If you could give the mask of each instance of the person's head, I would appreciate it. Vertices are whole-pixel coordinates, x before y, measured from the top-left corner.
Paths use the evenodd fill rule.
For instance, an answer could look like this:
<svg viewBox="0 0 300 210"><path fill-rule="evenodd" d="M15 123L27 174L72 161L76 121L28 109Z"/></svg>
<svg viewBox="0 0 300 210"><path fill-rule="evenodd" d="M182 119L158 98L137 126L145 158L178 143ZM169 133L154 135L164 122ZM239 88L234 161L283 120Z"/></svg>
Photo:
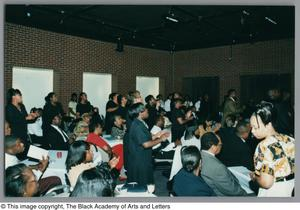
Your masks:
<svg viewBox="0 0 300 210"><path fill-rule="evenodd" d="M279 88L273 87L275 88L270 88L268 91L268 95L269 99L273 101L275 100L275 101L280 99L281 95L281 92Z"/></svg>
<svg viewBox="0 0 300 210"><path fill-rule="evenodd" d="M145 98L145 102L150 105L152 106L153 105L157 102L156 101L153 95L149 95Z"/></svg>
<svg viewBox="0 0 300 210"><path fill-rule="evenodd" d="M230 97L235 98L236 96L236 90L235 89L232 89L228 90L228 97Z"/></svg>
<svg viewBox="0 0 300 210"><path fill-rule="evenodd" d="M196 107L194 106L190 106L187 110L187 112L190 111L194 113L196 112Z"/></svg>
<svg viewBox="0 0 300 210"><path fill-rule="evenodd" d="M201 149L204 150L209 151L214 154L216 155L220 153L222 147L222 143L221 140L215 133L211 132L206 132L201 138Z"/></svg>
<svg viewBox="0 0 300 210"><path fill-rule="evenodd" d="M71 100L76 102L77 100L77 93L72 93L71 96Z"/></svg>
<svg viewBox="0 0 300 210"><path fill-rule="evenodd" d="M87 123L88 125L90 123L91 117L89 113L83 113L85 114L81 114L83 115L81 116L83 121Z"/></svg>
<svg viewBox="0 0 300 210"><path fill-rule="evenodd" d="M180 93L176 92L173 93L173 97L174 101L176 99L182 99L182 97Z"/></svg>
<svg viewBox="0 0 300 210"><path fill-rule="evenodd" d="M50 103L54 104L58 102L58 99L55 93L56 92L52 92L48 93L48 94L45 98L46 103Z"/></svg>
<svg viewBox="0 0 300 210"><path fill-rule="evenodd" d="M102 125L98 122L94 122L90 124L89 127L89 131L90 133L94 133L98 135L101 135L103 131L103 129Z"/></svg>
<svg viewBox="0 0 300 210"><path fill-rule="evenodd" d="M4 129L5 136L7 136L11 135L11 129L9 124L6 120L5 123L5 131Z"/></svg>
<svg viewBox="0 0 300 210"><path fill-rule="evenodd" d="M38 194L38 183L35 176L30 168L25 165L26 164L18 164L7 168L5 172L5 195L9 197L32 197Z"/></svg>
<svg viewBox="0 0 300 210"><path fill-rule="evenodd" d="M122 126L124 122L123 118L119 115L114 115L114 119L113 117L114 121L114 125L118 127L122 127Z"/></svg>
<svg viewBox="0 0 300 210"><path fill-rule="evenodd" d="M236 135L245 140L248 139L251 128L250 129L250 124L248 122L244 121L240 121L240 123L239 121L235 129L235 131Z"/></svg>
<svg viewBox="0 0 300 210"><path fill-rule="evenodd" d="M5 153L7 153L12 155L16 155L21 153L24 152L25 148L24 144L20 138L15 136L9 135L11 136L5 136L4 140L5 144Z"/></svg>
<svg viewBox="0 0 300 210"><path fill-rule="evenodd" d="M7 104L15 103L17 104L22 103L22 94L20 90L11 88L7 91Z"/></svg>
<svg viewBox="0 0 300 210"><path fill-rule="evenodd" d="M114 187L113 180L111 176L109 171L104 169L99 166L98 167L92 168L88 170L86 170L78 177L77 182L70 196L71 197L112 197L114 194Z"/></svg>
<svg viewBox="0 0 300 210"><path fill-rule="evenodd" d="M276 112L274 108L273 109L273 104L266 102L261 102L261 103L257 105L256 109L252 115L250 119L250 123L252 128L252 134L258 139L263 139L270 135L270 132L274 132L275 130L274 126L276 126L275 121L276 123Z"/></svg>
<svg viewBox="0 0 300 210"><path fill-rule="evenodd" d="M237 120L235 115L231 114L227 116L226 115L225 122L225 126L228 128L234 127L236 124L236 120Z"/></svg>
<svg viewBox="0 0 300 210"><path fill-rule="evenodd" d="M119 105L125 106L127 103L127 98L123 95L118 95L117 100Z"/></svg>
<svg viewBox="0 0 300 210"><path fill-rule="evenodd" d="M94 161L93 160L93 153L90 144L84 141L75 141L74 143L70 145L66 161L66 168L68 172L71 168L72 167L78 165L82 163L86 163Z"/></svg>
<svg viewBox="0 0 300 210"><path fill-rule="evenodd" d="M60 114L56 114L52 116L52 125L59 126L61 125L61 118Z"/></svg>
<svg viewBox="0 0 300 210"><path fill-rule="evenodd" d="M201 155L199 149L195 146L183 146L181 150L181 158L182 168L186 171L190 173L194 173L197 177L198 176L200 168L201 162Z"/></svg>
<svg viewBox="0 0 300 210"><path fill-rule="evenodd" d="M157 100L163 100L163 98L162 94L158 94L156 97Z"/></svg>
<svg viewBox="0 0 300 210"><path fill-rule="evenodd" d="M169 94L168 96L168 100L169 98L171 100L173 96L173 94Z"/></svg>
<svg viewBox="0 0 300 210"><path fill-rule="evenodd" d="M155 125L163 129L165 124L165 121L164 116L160 115L157 115L155 119Z"/></svg>
<svg viewBox="0 0 300 210"><path fill-rule="evenodd" d="M188 140L192 139L195 135L196 129L197 131L197 126L192 126L188 127L185 131L184 140Z"/></svg>
<svg viewBox="0 0 300 210"><path fill-rule="evenodd" d="M81 103L86 103L87 101L87 94L85 92L81 92L79 95L79 97L78 102Z"/></svg>
<svg viewBox="0 0 300 210"><path fill-rule="evenodd" d="M206 130L207 127L211 127L213 123L213 119L211 115L207 114L209 115L204 116L200 116L199 120L198 121L198 125L200 126L204 126L202 127Z"/></svg>
<svg viewBox="0 0 300 210"><path fill-rule="evenodd" d="M135 103L137 104L133 104L129 109L129 117L132 119L138 118L138 117L144 120L145 119L147 119L149 115L148 112L147 108L141 103Z"/></svg>
<svg viewBox="0 0 300 210"><path fill-rule="evenodd" d="M118 93L111 93L109 96L109 100L111 100L115 102L116 103L118 103Z"/></svg>
<svg viewBox="0 0 300 210"><path fill-rule="evenodd" d="M33 113L37 115L38 118L40 116L40 112L39 112L38 108L34 107L30 110L30 113Z"/></svg>
<svg viewBox="0 0 300 210"><path fill-rule="evenodd" d="M174 105L176 109L180 109L183 105L183 101L180 99L178 98L174 100Z"/></svg>

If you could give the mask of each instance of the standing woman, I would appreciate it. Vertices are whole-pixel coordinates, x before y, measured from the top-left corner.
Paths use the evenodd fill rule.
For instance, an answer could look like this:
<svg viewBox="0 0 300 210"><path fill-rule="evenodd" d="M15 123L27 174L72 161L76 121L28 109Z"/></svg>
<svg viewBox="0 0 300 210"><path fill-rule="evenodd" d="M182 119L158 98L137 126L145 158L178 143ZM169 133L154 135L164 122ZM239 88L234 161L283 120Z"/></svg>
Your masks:
<svg viewBox="0 0 300 210"><path fill-rule="evenodd" d="M42 124L43 133L45 134L49 128L52 122L53 116L60 115L62 118L64 114L64 112L61 103L58 102L58 99L55 93L54 92L50 92L45 98L45 102L46 102L43 109L43 116L42 114L43 126Z"/></svg>
<svg viewBox="0 0 300 210"><path fill-rule="evenodd" d="M117 101L119 105L118 110L117 108L116 114L121 116L124 119L126 119L127 111L128 111L127 104L127 98L123 95L119 95L118 94Z"/></svg>
<svg viewBox="0 0 300 210"><path fill-rule="evenodd" d="M9 124L11 129L11 134L21 138L22 140L26 142L27 140L27 126L28 122L33 120L37 117L36 113L32 113L28 114L24 105L22 101L22 95L20 91L20 90L12 88L8 90L7 95L7 103L5 111L6 116L6 120Z"/></svg>
<svg viewBox="0 0 300 210"><path fill-rule="evenodd" d="M79 98L76 108L76 114L77 118L79 118L85 113L91 113L93 111L93 107L87 99L87 94L83 92L81 92L79 96Z"/></svg>
<svg viewBox="0 0 300 210"><path fill-rule="evenodd" d="M129 114L132 119L134 119L131 125L129 133L129 141L128 145L129 153L127 181L128 183L132 182L136 182L141 185L154 184L153 170L152 159L152 147L164 141L169 137L169 133L164 132L160 132L152 136L148 129L148 127L144 120L148 118L148 111L142 103L133 104L129 110Z"/></svg>
<svg viewBox="0 0 300 210"><path fill-rule="evenodd" d="M295 141L293 138L283 134L279 134L276 130L276 126L274 122L276 122L275 113L272 103L262 102L257 107L255 112L251 115L250 121L252 129L252 133L256 138L261 140L256 149L254 156L255 173L251 173L251 178L258 183L259 187L258 197L291 197L294 186L295 160Z"/></svg>
<svg viewBox="0 0 300 210"><path fill-rule="evenodd" d="M105 126L106 134L111 134L111 130L113 126L113 117L117 112L119 106L118 105L118 94L116 93L111 93L109 96L109 100L106 105L106 111L105 122Z"/></svg>

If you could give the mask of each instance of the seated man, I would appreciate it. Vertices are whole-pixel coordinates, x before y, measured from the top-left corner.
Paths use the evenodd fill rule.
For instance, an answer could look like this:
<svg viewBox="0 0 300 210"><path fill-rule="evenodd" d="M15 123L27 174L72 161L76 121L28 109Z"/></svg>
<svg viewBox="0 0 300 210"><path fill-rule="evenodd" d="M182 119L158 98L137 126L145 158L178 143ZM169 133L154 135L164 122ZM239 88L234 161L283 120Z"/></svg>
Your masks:
<svg viewBox="0 0 300 210"><path fill-rule="evenodd" d="M32 170L31 174L33 172L40 186L38 191L42 194L46 192L53 187L59 185L61 185L61 181L58 177L54 176L48 177L41 179L40 179L42 176L48 165L49 160L48 157L44 159L38 164L36 165L30 165L29 167L31 171ZM21 140L17 137L13 136L6 136L5 139L5 168L13 167L16 165L20 164L20 162L16 156L18 154L23 153L24 149L25 149L24 145ZM6 176L6 183L8 178Z"/></svg>
<svg viewBox="0 0 300 210"><path fill-rule="evenodd" d="M89 130L90 132L87 137L86 142L93 144L97 146L102 149L109 154L110 158L111 158L114 156L120 157L119 161L116 167L119 171L122 169L124 163L123 154L123 146L122 144L118 144L113 147L109 147L111 146L101 137L102 133L102 126L100 123L96 122L97 123L91 123L89 127Z"/></svg>
<svg viewBox="0 0 300 210"><path fill-rule="evenodd" d="M175 150L172 148L176 147L174 143L171 143L171 146L169 141L165 141L158 144L152 148L153 152L153 156L158 159L173 159L174 154ZM150 132L151 132L152 135L156 135L156 134L164 129L165 120L163 116L159 115L157 115L155 119L155 123ZM168 148L165 147L169 146L168 147Z"/></svg>
<svg viewBox="0 0 300 210"><path fill-rule="evenodd" d="M220 138L217 137L217 135L211 132L209 132L204 134L201 138L201 147L202 149L201 154L203 162L202 165L201 175L205 182L213 189L217 196L244 196L248 194L243 190L238 181L236 177L228 170L226 166L219 161L215 156L220 152L222 144Z"/></svg>
<svg viewBox="0 0 300 210"><path fill-rule="evenodd" d="M220 161L228 167L233 166L243 166L253 171L254 170L254 166L253 157L249 146L246 141L247 141L250 131L250 127L247 126L246 122L241 121L237 125L234 130L231 131L233 132L221 132L225 129L220 130L220 136L222 140L222 149L220 153L216 156ZM224 128L227 129L229 128Z"/></svg>
<svg viewBox="0 0 300 210"><path fill-rule="evenodd" d="M116 138L117 139L123 139L126 131L125 121L120 115L116 115L113 117L114 121L114 125L113 125L111 133L112 137Z"/></svg>
<svg viewBox="0 0 300 210"><path fill-rule="evenodd" d="M50 127L49 125L49 129L45 134L45 138L44 136L45 141L51 150L68 150L69 144L69 139L68 135L64 132L64 130L60 128L61 123L61 119L60 115L53 115L52 118L52 122Z"/></svg>

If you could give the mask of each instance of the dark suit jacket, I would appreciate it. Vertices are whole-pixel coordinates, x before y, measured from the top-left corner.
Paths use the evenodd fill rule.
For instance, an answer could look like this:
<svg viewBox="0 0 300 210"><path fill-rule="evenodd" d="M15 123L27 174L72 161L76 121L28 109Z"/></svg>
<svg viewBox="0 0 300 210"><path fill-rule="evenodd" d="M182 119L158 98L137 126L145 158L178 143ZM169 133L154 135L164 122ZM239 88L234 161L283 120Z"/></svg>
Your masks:
<svg viewBox="0 0 300 210"><path fill-rule="evenodd" d="M254 169L254 165L253 156L250 148L248 144L235 134L234 129L228 128L222 128L224 129L220 129L220 136L222 140L223 145L220 153L216 156L222 163L228 167L233 166L243 166L253 171Z"/></svg>
<svg viewBox="0 0 300 210"><path fill-rule="evenodd" d="M59 132L54 128L51 126L50 126L45 135L45 141L50 145L50 149L53 150L68 150L68 143L64 141L64 139L60 132Z"/></svg>
<svg viewBox="0 0 300 210"><path fill-rule="evenodd" d="M203 151L201 151L202 160L202 164L201 175L204 180L214 191L217 195L218 196L246 196L247 194L241 187L238 180L237 179L229 170L226 166L219 161L216 157Z"/></svg>
<svg viewBox="0 0 300 210"><path fill-rule="evenodd" d="M186 171L182 169L174 176L173 191L175 192L177 196L216 196L216 195L212 189L208 186L202 178Z"/></svg>

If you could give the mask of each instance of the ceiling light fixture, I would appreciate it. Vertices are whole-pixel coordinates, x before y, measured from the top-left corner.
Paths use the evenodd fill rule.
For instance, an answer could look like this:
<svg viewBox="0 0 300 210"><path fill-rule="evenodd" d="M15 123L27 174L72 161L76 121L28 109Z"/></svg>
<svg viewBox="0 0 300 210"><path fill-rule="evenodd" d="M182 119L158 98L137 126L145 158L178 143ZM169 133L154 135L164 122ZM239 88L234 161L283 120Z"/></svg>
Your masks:
<svg viewBox="0 0 300 210"><path fill-rule="evenodd" d="M124 50L124 46L122 41L120 37L118 37L117 42L117 46L116 51L119 52L123 52Z"/></svg>
<svg viewBox="0 0 300 210"><path fill-rule="evenodd" d="M251 14L245 10L243 10L242 13L248 16Z"/></svg>
<svg viewBox="0 0 300 210"><path fill-rule="evenodd" d="M180 22L178 20L172 17L168 16L166 16L166 19L172 21L173 22L177 22L175 23Z"/></svg>
<svg viewBox="0 0 300 210"><path fill-rule="evenodd" d="M269 21L271 23L276 25L278 23L272 19L268 17L265 17L265 20Z"/></svg>
<svg viewBox="0 0 300 210"><path fill-rule="evenodd" d="M26 12L26 16L29 17L31 17L31 13L30 12Z"/></svg>

